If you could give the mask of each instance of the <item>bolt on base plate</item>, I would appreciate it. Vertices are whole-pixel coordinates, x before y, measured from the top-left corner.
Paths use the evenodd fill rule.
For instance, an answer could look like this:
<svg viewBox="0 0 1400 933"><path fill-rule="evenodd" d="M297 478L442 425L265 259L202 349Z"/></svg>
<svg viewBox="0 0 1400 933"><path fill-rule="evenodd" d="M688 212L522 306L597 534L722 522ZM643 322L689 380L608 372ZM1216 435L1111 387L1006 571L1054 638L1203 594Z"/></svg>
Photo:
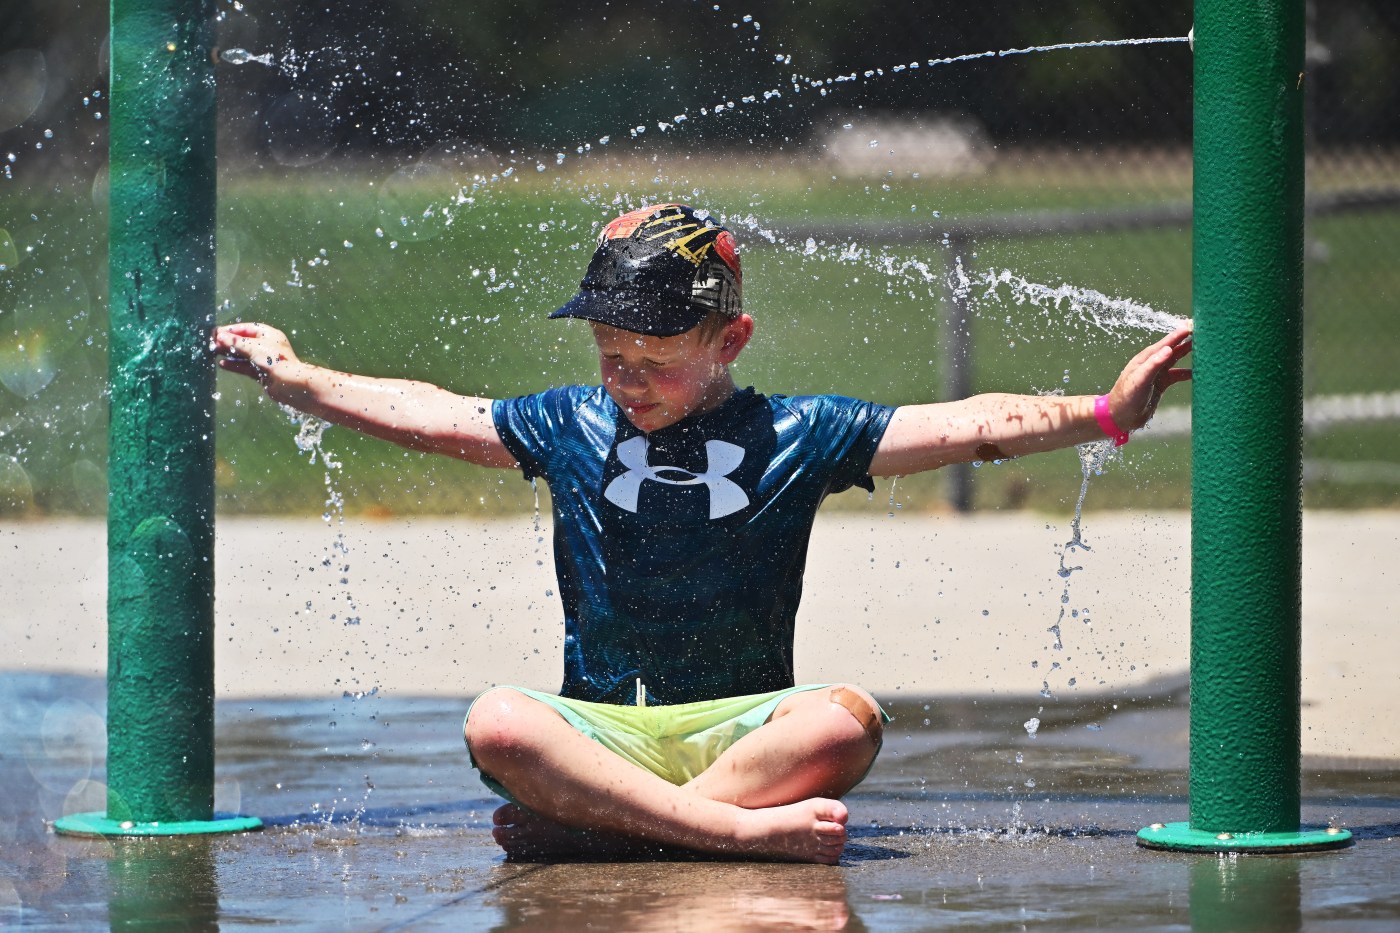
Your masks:
<svg viewBox="0 0 1400 933"><path fill-rule="evenodd" d="M259 818L218 814L210 821L173 821L155 822L121 821L109 819L105 813L79 813L62 817L54 822L53 827L56 834L83 837L103 837L122 836L145 837L235 833L259 830L263 825Z"/></svg>
<svg viewBox="0 0 1400 933"><path fill-rule="evenodd" d="M1350 831L1335 827L1302 828L1297 832L1268 832L1246 833L1215 832L1191 829L1189 822L1166 823L1156 823L1139 831L1137 835L1138 844L1146 848L1164 850L1210 852L1235 852L1263 854L1307 852L1343 848L1353 843Z"/></svg>

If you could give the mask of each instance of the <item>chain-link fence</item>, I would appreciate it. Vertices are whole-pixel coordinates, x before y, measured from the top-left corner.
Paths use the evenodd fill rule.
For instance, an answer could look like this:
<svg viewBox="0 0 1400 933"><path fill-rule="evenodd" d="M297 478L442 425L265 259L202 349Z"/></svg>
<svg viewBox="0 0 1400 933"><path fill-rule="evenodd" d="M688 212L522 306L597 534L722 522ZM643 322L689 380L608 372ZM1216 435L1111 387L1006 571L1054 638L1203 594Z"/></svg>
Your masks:
<svg viewBox="0 0 1400 933"><path fill-rule="evenodd" d="M746 301L760 328L736 375L765 391L837 391L902 404L977 390L1096 392L1167 319L1190 314L1191 72L1189 4L990 0L975 7L838 0L791 4L484 2L324 10L290 3L220 3L220 319L266 319L290 329L307 357L341 368L426 378L460 391L500 396L597 376L586 333L540 319L575 290L600 223L624 208L662 199L700 202L733 226L745 247ZM0 510L10 514L97 513L105 504L105 10L26 0L0 12L0 491ZM1393 505L1400 501L1400 445L1396 440L1399 273L1390 257L1400 229L1399 12L1379 0L1346 0L1315 9L1309 41L1309 174L1306 501L1314 505ZM332 433L339 471L307 466L286 417L240 381L220 382L219 488L225 510L318 509L343 495L350 511L432 512L531 506L529 488L476 470ZM978 469L970 487L950 473L898 483L891 504L936 507L950 497L982 507L1070 507L1079 488L1078 462L1068 453ZM1095 482L1089 506L1185 506L1190 495L1184 388L1123 464ZM1147 38L1161 43L987 55L1061 43Z"/></svg>

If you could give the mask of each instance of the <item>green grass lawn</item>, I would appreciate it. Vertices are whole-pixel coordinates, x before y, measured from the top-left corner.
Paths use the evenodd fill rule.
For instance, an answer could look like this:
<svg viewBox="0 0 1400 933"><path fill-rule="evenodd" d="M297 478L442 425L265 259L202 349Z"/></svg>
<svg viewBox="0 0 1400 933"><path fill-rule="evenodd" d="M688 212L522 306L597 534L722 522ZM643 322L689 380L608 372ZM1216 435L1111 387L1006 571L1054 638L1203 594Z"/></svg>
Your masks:
<svg viewBox="0 0 1400 933"><path fill-rule="evenodd" d="M804 244L770 245L760 233L834 217L901 223L1022 209L1089 209L1179 201L1189 196L1181 180L1021 174L961 181L894 179L873 183L791 171L716 173L703 166L664 178L644 165L591 178L549 175L491 182L453 204L461 179L434 172L384 178L357 169L279 179L228 178L221 187L219 258L220 321L261 319L290 331L302 356L335 368L432 381L459 392L508 397L556 384L597 379L587 327L543 318L575 292L602 220L637 204L682 198L728 216L744 247L746 305L758 321L758 335L737 366L736 379L770 393L839 392L895 404L937 400L942 388L942 278L948 257L939 241L886 247L871 241L859 259L841 259L835 246L804 256ZM87 191L45 191L0 199L0 221L19 260L0 280L0 510L94 513L105 499L105 221ZM1322 219L1313 224L1307 345L1310 393L1395 390L1400 331L1394 325L1400 274L1389 255L1400 234L1400 213ZM1155 335L1145 331L1107 334L1080 313L1016 302L1005 289L992 296L974 289L973 364L976 390L1098 392L1110 384L1124 360ZM1071 283L1186 316L1190 308L1189 234L1183 230L978 243L964 261L974 271L1007 269L1048 286ZM412 514L530 508L534 495L519 479L332 430L325 442L343 464L335 478L351 513ZM225 512L321 512L325 472L296 449L291 421L245 380L219 376L219 499ZM1089 492L1088 507L1180 507L1189 499L1189 443L1167 440L1136 444ZM977 501L981 507L1068 511L1080 490L1077 458L1066 452L977 470ZM1309 454L1333 462L1400 463L1400 445L1392 425L1335 432L1308 441ZM1395 505L1399 485L1364 469L1348 480L1309 483L1307 501L1319 505ZM892 498L900 508L938 508L943 479L935 475L900 480ZM887 486L871 502L857 493L835 498L836 507L889 508ZM1190 391L1177 390L1171 403L1187 404Z"/></svg>

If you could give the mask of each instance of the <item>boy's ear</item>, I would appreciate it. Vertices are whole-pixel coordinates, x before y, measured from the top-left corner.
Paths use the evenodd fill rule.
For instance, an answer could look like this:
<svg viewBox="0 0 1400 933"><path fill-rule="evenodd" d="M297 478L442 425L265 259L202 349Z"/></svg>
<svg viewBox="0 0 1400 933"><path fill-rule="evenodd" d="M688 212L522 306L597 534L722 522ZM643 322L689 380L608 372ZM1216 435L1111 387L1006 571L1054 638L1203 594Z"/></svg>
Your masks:
<svg viewBox="0 0 1400 933"><path fill-rule="evenodd" d="M728 323L721 333L719 351L720 362L727 365L733 362L752 337L754 329L754 322L751 316L747 314L740 314L736 319Z"/></svg>

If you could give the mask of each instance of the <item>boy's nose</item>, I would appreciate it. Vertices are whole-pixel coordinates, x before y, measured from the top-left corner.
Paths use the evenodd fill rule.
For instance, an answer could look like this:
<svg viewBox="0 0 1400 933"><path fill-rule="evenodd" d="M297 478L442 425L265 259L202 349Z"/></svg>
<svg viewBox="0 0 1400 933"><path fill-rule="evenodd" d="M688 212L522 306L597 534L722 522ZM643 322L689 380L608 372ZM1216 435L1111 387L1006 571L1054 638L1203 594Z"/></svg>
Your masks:
<svg viewBox="0 0 1400 933"><path fill-rule="evenodd" d="M644 375L640 370L625 367L619 369L614 376L614 383L618 388L626 390L643 390L647 387Z"/></svg>

